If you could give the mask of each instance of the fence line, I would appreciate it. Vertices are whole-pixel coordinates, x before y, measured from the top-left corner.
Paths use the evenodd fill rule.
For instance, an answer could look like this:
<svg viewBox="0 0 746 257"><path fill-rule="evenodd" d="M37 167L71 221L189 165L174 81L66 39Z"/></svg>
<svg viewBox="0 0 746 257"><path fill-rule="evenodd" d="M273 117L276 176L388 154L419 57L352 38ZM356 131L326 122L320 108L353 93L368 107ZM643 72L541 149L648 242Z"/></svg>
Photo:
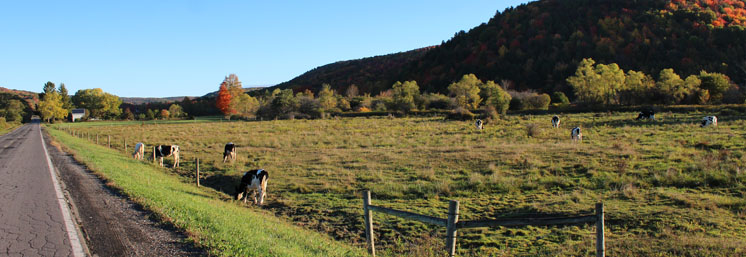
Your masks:
<svg viewBox="0 0 746 257"><path fill-rule="evenodd" d="M444 219L430 216L373 205L371 203L371 198L369 189L363 192L363 207L366 239L371 256L375 256L375 245L372 215L372 211L374 211L396 216L403 218L446 227L446 250L450 256L455 256L457 234L459 229L502 226L518 226L535 225L539 226L548 225L572 225L590 223L596 223L596 257L605 257L604 222L604 207L602 202L595 205L595 214L571 217L520 218L509 218L482 220L459 221L459 201L449 200L448 218Z"/></svg>

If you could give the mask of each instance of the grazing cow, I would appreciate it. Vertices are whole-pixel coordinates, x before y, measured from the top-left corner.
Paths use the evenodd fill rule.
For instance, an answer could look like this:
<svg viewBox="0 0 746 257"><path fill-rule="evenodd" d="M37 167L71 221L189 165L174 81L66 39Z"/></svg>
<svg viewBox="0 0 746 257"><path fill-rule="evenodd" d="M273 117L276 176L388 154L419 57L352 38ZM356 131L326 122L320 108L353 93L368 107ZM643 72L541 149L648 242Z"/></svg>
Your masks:
<svg viewBox="0 0 746 257"><path fill-rule="evenodd" d="M259 205L263 204L266 193L267 184L268 176L268 172L262 169L257 169L255 170L251 170L245 173L242 178L240 184L236 188L236 192L234 196L234 200L239 200L243 199L244 204L247 198L249 190L254 189L253 196L255 204ZM257 193L259 197L257 201Z"/></svg>
<svg viewBox="0 0 746 257"><path fill-rule="evenodd" d="M143 160L144 157L145 147L144 143L140 142L138 142L135 146L133 154L133 158L134 158L138 160Z"/></svg>
<svg viewBox="0 0 746 257"><path fill-rule="evenodd" d="M576 127L571 130L571 139L574 141L582 141L582 135L580 127Z"/></svg>
<svg viewBox="0 0 746 257"><path fill-rule="evenodd" d="M701 122L701 127L705 127L710 125L717 126L717 117L715 116L705 116Z"/></svg>
<svg viewBox="0 0 746 257"><path fill-rule="evenodd" d="M173 168L174 167L175 168L179 166L179 155L180 151L178 145L159 145L154 147L154 151L155 155L156 158L160 158L159 160L160 166L163 166L163 158L166 157L173 156L174 160Z"/></svg>
<svg viewBox="0 0 746 257"><path fill-rule="evenodd" d="M234 143L230 142L224 146L224 154L223 156L224 160L224 164L230 157L231 161L234 161L236 157L236 148Z"/></svg>
<svg viewBox="0 0 746 257"><path fill-rule="evenodd" d="M555 115L556 116L553 116L551 120L552 124L553 129L554 128L558 128L560 124L561 121L559 117Z"/></svg>
<svg viewBox="0 0 746 257"><path fill-rule="evenodd" d="M483 121L481 119L477 119L475 123L475 125L478 130L482 130L483 128Z"/></svg>
<svg viewBox="0 0 746 257"><path fill-rule="evenodd" d="M655 112L652 110L644 110L646 111L641 111L636 119L637 120L647 119L651 120L655 120Z"/></svg>

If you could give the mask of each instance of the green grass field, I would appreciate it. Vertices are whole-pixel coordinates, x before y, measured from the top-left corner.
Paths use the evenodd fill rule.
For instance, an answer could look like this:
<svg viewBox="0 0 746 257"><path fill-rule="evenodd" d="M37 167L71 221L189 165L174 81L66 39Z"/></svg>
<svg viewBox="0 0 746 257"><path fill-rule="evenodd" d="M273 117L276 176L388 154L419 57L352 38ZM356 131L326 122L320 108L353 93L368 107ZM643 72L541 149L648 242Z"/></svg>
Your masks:
<svg viewBox="0 0 746 257"><path fill-rule="evenodd" d="M130 145L137 141L153 144L179 144L182 152L182 167L172 172L186 180L193 179L193 158L201 158L202 184L219 191L217 199L231 195L244 170L262 167L270 172L268 203L263 209L295 224L325 233L355 246L364 246L360 190L371 189L374 204L445 218L448 200L461 200L461 220L538 215L590 213L598 200L606 205L606 245L608 256L729 256L746 254L746 155L746 118L741 112L729 112L657 113L658 121L633 121L637 114L627 112L571 114L562 115L561 129L551 129L550 115L511 115L504 119L488 123L484 131L475 131L472 122L446 121L439 117L393 118L380 117L248 122L212 122L181 124L133 124L89 127L82 123L73 129L78 133L112 135L114 147L120 149L125 138ZM581 226L493 228L459 230L457 250L460 255L530 256L541 255L594 255L594 226L589 224ZM443 254L445 229L374 213L378 250L381 254L419 256ZM222 164L223 145L229 141L238 144L238 161L233 164ZM717 127L700 128L697 123L703 116L715 114L720 119ZM570 142L570 127L582 126L584 138L581 143ZM528 124L536 124L538 130L533 137L526 136ZM246 206L245 212L251 212L258 207Z"/></svg>
<svg viewBox="0 0 746 257"><path fill-rule="evenodd" d="M364 256L363 249L348 246L318 233L299 228L264 211L258 210L249 210L234 203L222 195L209 188L199 188L179 177L147 164L128 158L115 150L93 144L85 140L73 137L58 130L50 130L51 134L73 152L77 159L106 179L108 185L117 188L127 196L159 216L162 221L169 222L186 232L196 244L207 249L210 255L221 256Z"/></svg>

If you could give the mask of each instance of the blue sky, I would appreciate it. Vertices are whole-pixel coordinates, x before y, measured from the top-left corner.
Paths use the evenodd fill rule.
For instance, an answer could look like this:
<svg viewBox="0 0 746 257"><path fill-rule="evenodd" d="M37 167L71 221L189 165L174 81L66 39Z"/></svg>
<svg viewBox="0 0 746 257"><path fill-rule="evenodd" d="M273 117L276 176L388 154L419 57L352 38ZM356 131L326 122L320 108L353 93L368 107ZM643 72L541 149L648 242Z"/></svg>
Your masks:
<svg viewBox="0 0 746 257"><path fill-rule="evenodd" d="M258 85L272 85L289 80L311 69L333 62L399 52L439 44L461 30L467 30L487 21L498 11L527 2L523 0L411 1L232 1L28 1L0 1L0 87L40 92L45 82L64 83L72 95L77 89L100 88L115 95L131 97L200 96L215 90L226 75L236 73L245 86Z"/></svg>

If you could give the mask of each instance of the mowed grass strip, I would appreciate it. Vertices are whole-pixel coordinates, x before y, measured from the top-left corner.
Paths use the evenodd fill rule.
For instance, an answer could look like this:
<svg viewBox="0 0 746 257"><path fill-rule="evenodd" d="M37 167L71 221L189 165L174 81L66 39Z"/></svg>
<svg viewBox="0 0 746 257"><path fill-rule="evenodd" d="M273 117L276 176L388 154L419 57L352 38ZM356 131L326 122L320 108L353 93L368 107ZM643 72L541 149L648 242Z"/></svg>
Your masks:
<svg viewBox="0 0 746 257"><path fill-rule="evenodd" d="M214 191L183 182L181 178L145 163L134 160L112 149L90 143L83 139L73 137L59 130L47 129L50 134L72 151L76 158L87 165L90 169L106 179L109 185L119 189L131 199L160 216L162 220L167 221L184 230L196 244L207 249L211 255L224 256L359 256L364 255L364 250L345 245L324 235L294 226L277 218L270 214L256 212L230 201L222 201Z"/></svg>

